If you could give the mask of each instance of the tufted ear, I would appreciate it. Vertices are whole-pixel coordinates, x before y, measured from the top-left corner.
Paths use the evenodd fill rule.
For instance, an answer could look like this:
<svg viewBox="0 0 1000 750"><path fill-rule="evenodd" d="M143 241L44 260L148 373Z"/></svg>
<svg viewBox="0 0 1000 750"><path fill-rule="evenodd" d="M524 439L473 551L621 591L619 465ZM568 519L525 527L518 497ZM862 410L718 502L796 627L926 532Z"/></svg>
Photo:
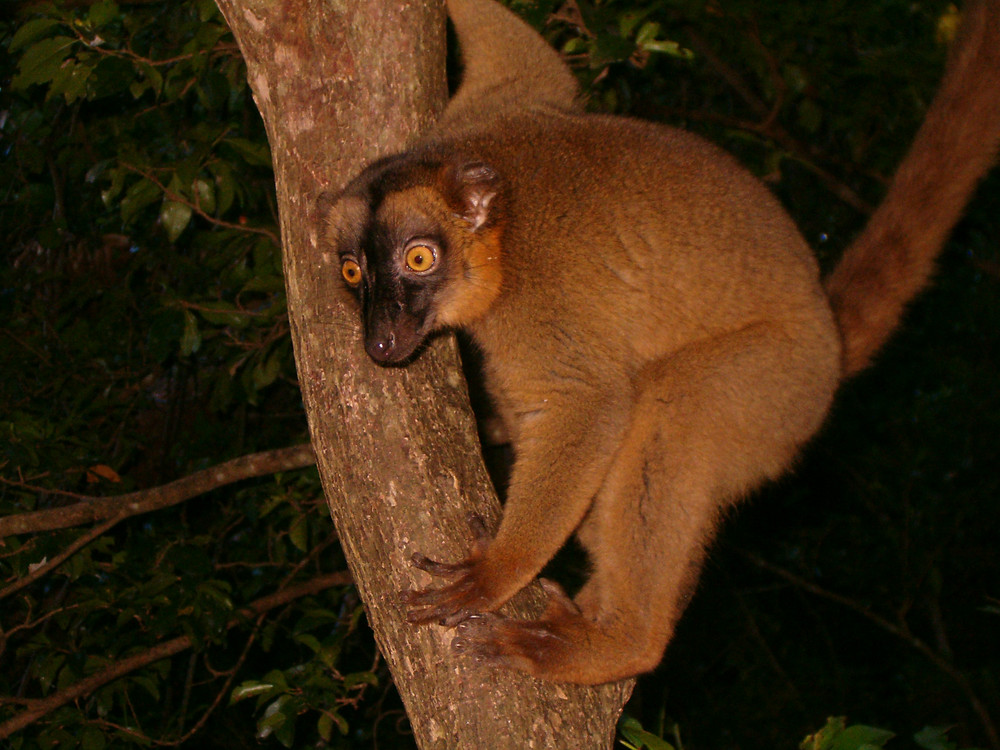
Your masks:
<svg viewBox="0 0 1000 750"><path fill-rule="evenodd" d="M473 230L477 230L489 220L495 207L494 202L500 187L500 177L492 167L482 162L474 161L462 163L454 168L452 175L452 196L459 215L471 224Z"/></svg>

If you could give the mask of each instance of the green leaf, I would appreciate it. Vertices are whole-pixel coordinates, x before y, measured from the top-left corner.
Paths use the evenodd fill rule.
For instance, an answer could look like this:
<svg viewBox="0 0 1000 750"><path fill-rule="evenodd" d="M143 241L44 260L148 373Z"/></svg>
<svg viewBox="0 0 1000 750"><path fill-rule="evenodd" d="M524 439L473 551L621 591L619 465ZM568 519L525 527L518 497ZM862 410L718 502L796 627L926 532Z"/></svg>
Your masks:
<svg viewBox="0 0 1000 750"><path fill-rule="evenodd" d="M229 82L222 74L215 71L208 71L201 79L201 83L196 88L196 93L201 104L207 111L217 111L224 108L229 98Z"/></svg>
<svg viewBox="0 0 1000 750"><path fill-rule="evenodd" d="M835 738L844 728L847 720L843 717L829 717L825 726L812 735L808 735L800 744L800 750L830 750L832 743Z"/></svg>
<svg viewBox="0 0 1000 750"><path fill-rule="evenodd" d="M622 14L619 18L619 32L621 36L626 37L631 36L635 28L649 13L650 9L643 11L629 11Z"/></svg>
<svg viewBox="0 0 1000 750"><path fill-rule="evenodd" d="M277 275L264 275L262 276L253 276L243 287L241 292L280 292L284 291L284 281L282 277Z"/></svg>
<svg viewBox="0 0 1000 750"><path fill-rule="evenodd" d="M308 522L307 518L304 514L295 518L290 527L289 532L289 539L296 548L303 552L308 552L309 547L308 542Z"/></svg>
<svg viewBox="0 0 1000 750"><path fill-rule="evenodd" d="M219 300L205 303L205 309L199 309L198 312L206 321L214 325L231 326L237 328L245 328L249 323L249 316L241 312L231 303Z"/></svg>
<svg viewBox="0 0 1000 750"><path fill-rule="evenodd" d="M276 700L268 705L261 720L257 722L258 734L258 738L263 739L267 737L276 729L282 726L286 721L286 717L281 711L281 704L288 699L288 695L282 695Z"/></svg>
<svg viewBox="0 0 1000 750"><path fill-rule="evenodd" d="M886 730L864 725L854 725L847 728L837 737L832 746L832 750L875 750L882 747L895 736L893 732Z"/></svg>
<svg viewBox="0 0 1000 750"><path fill-rule="evenodd" d="M590 67L594 69L601 68L610 63L626 60L631 56L635 48L634 42L609 33L599 35L591 47L590 52Z"/></svg>
<svg viewBox="0 0 1000 750"><path fill-rule="evenodd" d="M27 49L19 64L19 72L12 81L11 85L14 90L22 90L33 84L47 83L58 73L75 40L69 37L59 36L40 41Z"/></svg>
<svg viewBox="0 0 1000 750"><path fill-rule="evenodd" d="M225 214L233 204L235 198L237 185L232 170L228 164L221 161L209 167L214 176L217 195L216 200L219 215Z"/></svg>
<svg viewBox="0 0 1000 750"><path fill-rule="evenodd" d="M808 73L800 66L794 65L786 65L783 70L783 77L789 89L795 93L800 94L806 90L810 84Z"/></svg>
<svg viewBox="0 0 1000 750"><path fill-rule="evenodd" d="M639 30L636 36L636 44L641 47L646 44L654 42L660 31L660 24L655 22L646 22Z"/></svg>
<svg viewBox="0 0 1000 750"><path fill-rule="evenodd" d="M881 747L893 737L894 733L881 729L864 725L854 725L846 728L846 721L844 717L830 717L823 728L813 735L808 736L800 745L800 750L876 750Z"/></svg>
<svg viewBox="0 0 1000 750"><path fill-rule="evenodd" d="M93 26L98 27L103 26L118 18L120 15L118 4L112 0L103 0L91 6L87 15L88 20Z"/></svg>
<svg viewBox="0 0 1000 750"><path fill-rule="evenodd" d="M91 64L92 74L89 82L90 98L95 99L116 96L129 91L136 78L136 69L132 63L119 57L102 57L95 66Z"/></svg>
<svg viewBox="0 0 1000 750"><path fill-rule="evenodd" d="M163 87L163 77L156 66L146 63L141 63L139 68L152 91L158 96L161 92ZM134 91L132 96L135 96Z"/></svg>
<svg viewBox="0 0 1000 750"><path fill-rule="evenodd" d="M87 727L80 733L80 746L82 750L103 750L106 746L106 739L104 733L95 727Z"/></svg>
<svg viewBox="0 0 1000 750"><path fill-rule="evenodd" d="M193 184L193 192L197 199L197 203L201 210L208 214L214 213L216 205L215 195L215 191L211 183L204 179L198 177Z"/></svg>
<svg viewBox="0 0 1000 750"><path fill-rule="evenodd" d="M135 675L130 678L130 681L142 687L154 700L159 701L160 699L160 694L157 680L145 675Z"/></svg>
<svg viewBox="0 0 1000 750"><path fill-rule="evenodd" d="M143 178L129 187L120 205L121 215L123 223L129 224L142 209L147 207L161 197L161 189L147 179Z"/></svg>
<svg viewBox="0 0 1000 750"><path fill-rule="evenodd" d="M66 654L53 654L43 660L41 666L37 669L36 676L44 693L48 692L50 686L54 683L58 673L66 660Z"/></svg>
<svg viewBox="0 0 1000 750"><path fill-rule="evenodd" d="M618 731L627 742L622 742L625 747L635 750L675 750L674 746L665 740L643 729L639 721L632 717L626 717L619 723Z"/></svg>
<svg viewBox="0 0 1000 750"><path fill-rule="evenodd" d="M50 18L39 18L28 21L17 30L12 38L7 51L13 53L43 37L48 31L61 24L58 20Z"/></svg>
<svg viewBox="0 0 1000 750"><path fill-rule="evenodd" d="M272 161L269 148L265 142L256 142L241 138L232 137L234 138L228 138L223 142L234 148L243 158L247 163L253 166L271 166Z"/></svg>
<svg viewBox="0 0 1000 750"><path fill-rule="evenodd" d="M652 40L641 45L641 48L646 51L662 53L672 57L684 59L693 59L694 53L690 50L681 46L678 42L666 40Z"/></svg>
<svg viewBox="0 0 1000 750"><path fill-rule="evenodd" d="M926 726L912 736L917 745L925 750L958 750L957 745L948 738L947 735L951 728L946 726Z"/></svg>
<svg viewBox="0 0 1000 750"><path fill-rule="evenodd" d="M284 358L280 349L280 347L271 352L267 359L253 368L253 381L254 387L258 390L262 389L274 382L280 374Z"/></svg>
<svg viewBox="0 0 1000 750"><path fill-rule="evenodd" d="M117 170L112 169L115 162L111 159L104 159L93 164L87 171L84 178L87 183L93 183L107 175L112 177Z"/></svg>
<svg viewBox="0 0 1000 750"><path fill-rule="evenodd" d="M147 330L147 343L149 355L157 362L162 362L177 351L178 343L183 334L185 326L184 317L180 311L175 309L166 309L154 314Z"/></svg>
<svg viewBox="0 0 1000 750"><path fill-rule="evenodd" d="M275 509L287 503L287 498L282 495L276 495L268 498L259 508L259 518L264 518Z"/></svg>
<svg viewBox="0 0 1000 750"><path fill-rule="evenodd" d="M113 202L121 192L124 186L127 171L122 168L113 168L107 173L111 179L111 183L109 187L101 192L101 200L106 208L110 208ZM90 181L92 170L87 173L87 180Z"/></svg>
<svg viewBox="0 0 1000 750"><path fill-rule="evenodd" d="M286 748L292 748L294 744L295 727L296 723L293 717L289 717L289 719L280 727L274 733L275 738Z"/></svg>
<svg viewBox="0 0 1000 750"><path fill-rule="evenodd" d="M310 634L302 634L295 636L294 640L306 646L315 653L317 653L322 650L322 645L316 637Z"/></svg>
<svg viewBox="0 0 1000 750"><path fill-rule="evenodd" d="M242 683L232 691L228 705L232 705L243 700L267 693L274 689L275 685L265 682L247 681Z"/></svg>
<svg viewBox="0 0 1000 750"><path fill-rule="evenodd" d="M94 70L93 66L79 63L72 59L67 59L53 76L50 84L49 95L54 96L62 95L67 103L71 104L78 99L88 98L88 91Z"/></svg>
<svg viewBox="0 0 1000 750"><path fill-rule="evenodd" d="M267 706L262 719L257 722L258 738L263 739L273 734L277 740L287 747L291 747L294 737L295 722L302 702L286 694L279 697Z"/></svg>
<svg viewBox="0 0 1000 750"><path fill-rule="evenodd" d="M816 133L822 124L823 120L823 111L815 101L811 99L803 99L800 103L797 110L799 124L805 130L810 133Z"/></svg>
<svg viewBox="0 0 1000 750"><path fill-rule="evenodd" d="M331 741L332 734L333 718L327 713L322 713L317 722L317 732L321 738L326 742Z"/></svg>
<svg viewBox="0 0 1000 750"><path fill-rule="evenodd" d="M160 221L166 230L170 242L175 242L190 222L193 212L192 208L186 204L174 201L165 201L162 206L159 217Z"/></svg>
<svg viewBox="0 0 1000 750"><path fill-rule="evenodd" d="M650 52L656 52L683 59L690 59L694 56L692 51L683 47L676 41L660 39L656 38L660 31L660 24L653 22L646 22L640 29L636 37L636 44L640 49Z"/></svg>
<svg viewBox="0 0 1000 750"><path fill-rule="evenodd" d="M184 310L185 326L180 342L180 355L187 357L199 350L202 340L196 317L190 310Z"/></svg>
<svg viewBox="0 0 1000 750"><path fill-rule="evenodd" d="M373 671L352 673L344 676L343 683L345 689L349 689L359 684L366 684L376 686L379 684L378 677Z"/></svg>
<svg viewBox="0 0 1000 750"><path fill-rule="evenodd" d="M338 730L342 736L346 736L350 729L349 725L346 719L338 713L334 712L332 715L328 714L323 714L323 717L329 719L331 723L336 723Z"/></svg>
<svg viewBox="0 0 1000 750"><path fill-rule="evenodd" d="M273 684L277 687L287 691L289 687L285 674L280 669L272 669L264 676L264 680Z"/></svg>
<svg viewBox="0 0 1000 750"><path fill-rule="evenodd" d="M287 748L293 747L295 734L296 722L300 710L302 706L302 701L291 696L283 696L286 700L279 699L280 707L279 706L280 713L284 715L285 719L276 729L274 733L275 738L284 746Z"/></svg>
<svg viewBox="0 0 1000 750"><path fill-rule="evenodd" d="M199 20L203 22L210 20L218 15L218 9L215 0L197 0L196 5L198 9Z"/></svg>

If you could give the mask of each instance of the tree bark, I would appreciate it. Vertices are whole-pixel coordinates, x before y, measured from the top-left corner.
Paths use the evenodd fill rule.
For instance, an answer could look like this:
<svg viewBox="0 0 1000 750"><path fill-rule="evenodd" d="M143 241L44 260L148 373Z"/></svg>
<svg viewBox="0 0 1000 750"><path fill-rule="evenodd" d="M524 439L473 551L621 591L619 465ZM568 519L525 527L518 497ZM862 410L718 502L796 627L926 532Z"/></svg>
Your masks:
<svg viewBox="0 0 1000 750"><path fill-rule="evenodd" d="M614 726L632 683L591 688L543 683L527 676L479 665L450 651L451 631L435 626L416 627L407 623L399 591L430 584L429 576L414 569L409 560L418 551L436 559L460 560L473 541L465 518L475 511L495 528L501 511L485 471L454 344L450 337L438 339L408 368L378 368L364 355L356 310L345 302L337 261L320 245L315 203L321 191L338 189L369 160L399 149L431 123L447 99L444 70L445 20L441 2L404 0L217 0L246 58L249 81L264 119L274 159L290 321L299 376L317 462L330 509L375 636L391 670L420 748L610 748ZM519 597L507 612L523 615L540 611L538 590Z"/></svg>

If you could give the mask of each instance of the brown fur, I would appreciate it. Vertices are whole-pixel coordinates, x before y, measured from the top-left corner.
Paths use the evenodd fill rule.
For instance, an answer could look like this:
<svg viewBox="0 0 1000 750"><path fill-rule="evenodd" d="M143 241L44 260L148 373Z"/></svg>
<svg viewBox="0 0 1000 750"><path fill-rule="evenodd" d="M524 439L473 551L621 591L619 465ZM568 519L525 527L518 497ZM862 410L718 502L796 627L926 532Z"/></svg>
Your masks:
<svg viewBox="0 0 1000 750"><path fill-rule="evenodd" d="M768 479L780 475L821 424L843 374L858 369L896 324L903 305L925 282L932 260L976 181L987 170L1000 134L1000 0L975 4L939 96L882 209L823 289L814 257L788 216L767 189L726 154L694 135L651 123L579 113L569 71L533 32L491 0L448 0L469 73L438 128L408 153L372 165L334 203L329 241L345 261L358 262L366 280L359 286L368 352L382 363L404 363L428 332L448 325L465 328L483 351L486 380L517 454L501 526L491 541L480 528L470 557L452 565L417 557L418 566L447 580L444 586L409 595L410 619L459 625L456 648L548 679L599 684L655 667L693 588L705 549L725 508ZM593 575L572 602L549 582L550 607L537 622L512 621L490 613L534 578L574 531L591 556ZM436 266L415 274L402 260L414 242L435 249Z"/></svg>

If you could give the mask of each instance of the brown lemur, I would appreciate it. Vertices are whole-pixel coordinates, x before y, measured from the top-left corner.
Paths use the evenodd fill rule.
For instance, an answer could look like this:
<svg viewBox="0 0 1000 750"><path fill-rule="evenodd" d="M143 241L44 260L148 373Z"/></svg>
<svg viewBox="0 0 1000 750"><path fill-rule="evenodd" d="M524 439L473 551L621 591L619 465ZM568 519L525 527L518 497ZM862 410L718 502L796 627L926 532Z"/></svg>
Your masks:
<svg viewBox="0 0 1000 750"><path fill-rule="evenodd" d="M700 137L663 125L582 112L575 79L555 51L518 18L492 0L447 0L465 64L462 82L436 127L407 152L374 162L329 202L326 244L338 255L344 280L360 302L366 350L380 364L405 364L429 333L452 326L466 330L483 354L486 383L512 441L515 457L501 526L492 540L481 530L467 559L450 565L415 556L417 566L445 580L444 586L408 594L409 620L458 626L456 648L552 680L600 684L656 667L696 581L705 551L723 511L767 479L779 476L822 423L839 382L863 368L897 325L905 304L928 282L936 255L978 181L992 166L1000 137L1000 0L968 2L942 85L882 205L827 279L821 279L813 253L775 197L732 158ZM493 612L535 577L574 531L589 555L593 573L573 600L548 581L549 606L537 621L516 621Z"/></svg>

